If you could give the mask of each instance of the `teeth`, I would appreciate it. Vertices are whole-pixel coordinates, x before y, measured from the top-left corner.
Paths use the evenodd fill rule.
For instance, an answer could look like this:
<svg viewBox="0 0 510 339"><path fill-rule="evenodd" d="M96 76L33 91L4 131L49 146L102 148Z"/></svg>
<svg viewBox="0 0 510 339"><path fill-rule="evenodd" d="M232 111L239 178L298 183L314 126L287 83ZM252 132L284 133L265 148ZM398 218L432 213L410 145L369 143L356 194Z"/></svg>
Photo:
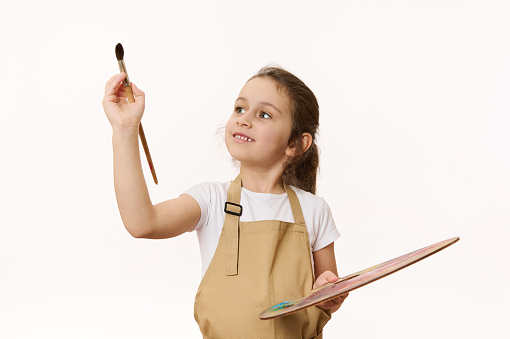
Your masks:
<svg viewBox="0 0 510 339"><path fill-rule="evenodd" d="M252 142L253 140L253 139L246 137L238 135L235 135L234 137L239 139Z"/></svg>

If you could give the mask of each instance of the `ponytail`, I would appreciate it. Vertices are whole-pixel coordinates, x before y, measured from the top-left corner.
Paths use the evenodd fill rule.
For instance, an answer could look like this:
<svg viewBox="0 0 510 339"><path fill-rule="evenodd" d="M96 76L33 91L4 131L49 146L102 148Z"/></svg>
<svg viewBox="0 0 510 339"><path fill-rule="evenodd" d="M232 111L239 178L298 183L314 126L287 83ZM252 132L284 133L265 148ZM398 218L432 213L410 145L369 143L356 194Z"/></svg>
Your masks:
<svg viewBox="0 0 510 339"><path fill-rule="evenodd" d="M283 181L286 185L292 185L309 192L315 194L316 190L316 180L319 162L319 150L317 145L314 141L308 150L304 153L295 157L290 162L286 164L282 177Z"/></svg>

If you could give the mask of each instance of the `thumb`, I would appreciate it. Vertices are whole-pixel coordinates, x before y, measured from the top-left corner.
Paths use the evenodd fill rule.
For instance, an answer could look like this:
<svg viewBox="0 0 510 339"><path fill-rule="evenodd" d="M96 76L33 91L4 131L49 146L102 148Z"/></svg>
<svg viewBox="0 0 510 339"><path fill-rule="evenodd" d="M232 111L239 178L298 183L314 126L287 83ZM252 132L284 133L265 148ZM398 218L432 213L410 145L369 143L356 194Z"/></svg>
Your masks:
<svg viewBox="0 0 510 339"><path fill-rule="evenodd" d="M328 282L330 282L330 283L338 281L340 278L334 274L333 273L327 277Z"/></svg>
<svg viewBox="0 0 510 339"><path fill-rule="evenodd" d="M329 283L337 281L339 279L333 272L329 271L325 271L319 276L314 284L313 289L317 288Z"/></svg>
<svg viewBox="0 0 510 339"><path fill-rule="evenodd" d="M135 97L135 102L140 102L138 103L144 104L145 102L145 93L141 90L133 83L131 83L132 90Z"/></svg>
<svg viewBox="0 0 510 339"><path fill-rule="evenodd" d="M324 271L322 275L325 279L329 283L337 281L339 279L333 272L329 271Z"/></svg>

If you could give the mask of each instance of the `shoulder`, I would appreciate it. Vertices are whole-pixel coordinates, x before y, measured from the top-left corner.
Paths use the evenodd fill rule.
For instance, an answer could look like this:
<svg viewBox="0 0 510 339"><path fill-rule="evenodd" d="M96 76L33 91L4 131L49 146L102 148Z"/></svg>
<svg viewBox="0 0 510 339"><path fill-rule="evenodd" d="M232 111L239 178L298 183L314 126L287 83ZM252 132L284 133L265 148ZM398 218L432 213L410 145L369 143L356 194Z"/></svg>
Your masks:
<svg viewBox="0 0 510 339"><path fill-rule="evenodd" d="M326 202L324 198L298 188L291 186L297 196L300 203L303 214L305 221L310 223L309 226L313 228L317 232L324 227L335 227L330 207Z"/></svg>
<svg viewBox="0 0 510 339"><path fill-rule="evenodd" d="M299 199L304 218L308 228L311 247L313 252L321 249L335 241L341 235L338 231L330 208L324 198L298 188L291 186Z"/></svg>
<svg viewBox="0 0 510 339"><path fill-rule="evenodd" d="M215 220L216 218L217 211L223 211L222 207L225 203L229 186L231 182L202 182L202 183L194 185L183 193L192 197L198 204L200 206L201 214L200 220L194 228L194 230L201 230L204 226L208 224L211 219Z"/></svg>
<svg viewBox="0 0 510 339"><path fill-rule="evenodd" d="M203 182L193 186L183 193L190 195L196 199L201 198L209 200L212 199L216 199L221 196L225 196L227 192L231 182Z"/></svg>
<svg viewBox="0 0 510 339"><path fill-rule="evenodd" d="M301 189L294 186L290 186L297 196L303 209L305 206L307 210L312 210L316 213L321 213L325 209L329 209L325 200L325 199L309 192Z"/></svg>

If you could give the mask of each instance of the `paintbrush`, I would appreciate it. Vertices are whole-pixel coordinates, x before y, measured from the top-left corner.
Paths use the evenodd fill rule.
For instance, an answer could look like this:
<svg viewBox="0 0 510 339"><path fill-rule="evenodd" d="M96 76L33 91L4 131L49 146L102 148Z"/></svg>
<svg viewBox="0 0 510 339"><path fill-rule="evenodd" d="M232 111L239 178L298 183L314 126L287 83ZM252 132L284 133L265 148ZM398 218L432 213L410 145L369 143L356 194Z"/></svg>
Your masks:
<svg viewBox="0 0 510 339"><path fill-rule="evenodd" d="M131 85L123 58L124 56L124 50L121 44L119 43L115 47L116 58L117 58L120 71L125 73L126 77L123 82L126 95L129 103L135 102L132 90ZM140 137L147 160L152 174L153 179L156 185L158 184L158 180L155 172L153 164L144 132L141 122L140 121L139 128L139 133Z"/></svg>

